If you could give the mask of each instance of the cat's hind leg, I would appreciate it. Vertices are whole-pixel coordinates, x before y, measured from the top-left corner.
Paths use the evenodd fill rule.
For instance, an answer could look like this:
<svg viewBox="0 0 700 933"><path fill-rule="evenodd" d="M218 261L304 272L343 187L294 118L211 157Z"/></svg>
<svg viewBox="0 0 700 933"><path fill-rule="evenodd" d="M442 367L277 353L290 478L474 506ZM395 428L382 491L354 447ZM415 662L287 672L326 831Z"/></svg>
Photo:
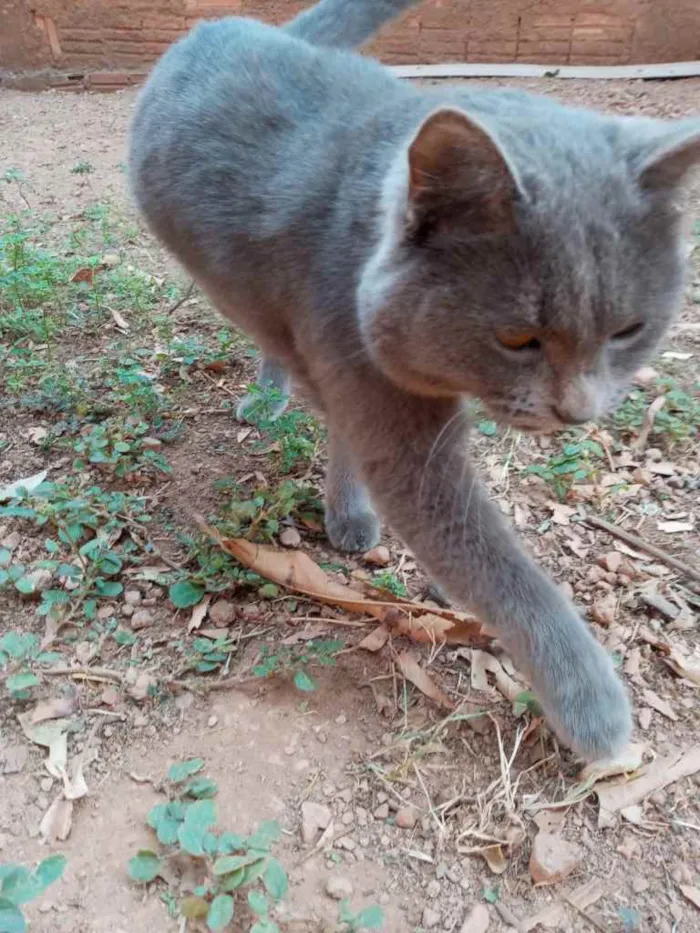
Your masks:
<svg viewBox="0 0 700 933"><path fill-rule="evenodd" d="M258 422L262 419L275 420L285 411L289 401L291 386L290 378L282 365L275 359L264 355L261 360L254 390L250 391L239 403L236 410L237 419L243 421Z"/></svg>
<svg viewBox="0 0 700 933"><path fill-rule="evenodd" d="M326 476L326 506L325 523L328 536L333 546L341 550L350 552L365 551L375 546L380 539L380 526L379 521L372 507L365 487L355 474L345 443L335 432L329 431L328 450L328 466Z"/></svg>

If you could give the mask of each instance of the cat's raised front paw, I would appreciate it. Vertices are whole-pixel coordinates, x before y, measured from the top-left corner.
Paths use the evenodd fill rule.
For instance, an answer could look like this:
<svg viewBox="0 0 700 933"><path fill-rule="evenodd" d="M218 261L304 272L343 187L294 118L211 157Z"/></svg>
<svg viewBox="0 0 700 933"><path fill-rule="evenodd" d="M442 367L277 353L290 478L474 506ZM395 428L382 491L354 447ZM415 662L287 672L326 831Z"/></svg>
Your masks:
<svg viewBox="0 0 700 933"><path fill-rule="evenodd" d="M587 646L576 660L573 669L565 664L550 680L545 712L559 735L574 751L588 762L613 757L619 753L629 741L632 728L631 711L627 691L615 671L611 660L595 641L591 646Z"/></svg>
<svg viewBox="0 0 700 933"><path fill-rule="evenodd" d="M375 514L370 511L364 511L354 514L341 513L331 509L327 509L325 519L326 530L331 544L337 549L348 552L363 552L375 546L380 541L380 524Z"/></svg>

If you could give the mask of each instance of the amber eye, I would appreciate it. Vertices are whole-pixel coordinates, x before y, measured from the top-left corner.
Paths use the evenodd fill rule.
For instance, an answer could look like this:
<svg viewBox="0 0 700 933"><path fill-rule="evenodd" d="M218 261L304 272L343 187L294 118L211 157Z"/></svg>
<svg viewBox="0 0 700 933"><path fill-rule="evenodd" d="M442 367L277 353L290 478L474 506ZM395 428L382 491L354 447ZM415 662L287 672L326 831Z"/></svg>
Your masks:
<svg viewBox="0 0 700 933"><path fill-rule="evenodd" d="M640 333L644 327L643 322L637 322L618 332L613 335L613 340L623 340L631 338Z"/></svg>
<svg viewBox="0 0 700 933"><path fill-rule="evenodd" d="M498 342L505 348L512 351L517 351L530 350L535 351L541 349L541 341L531 333L523 332L525 333L506 333L497 335Z"/></svg>

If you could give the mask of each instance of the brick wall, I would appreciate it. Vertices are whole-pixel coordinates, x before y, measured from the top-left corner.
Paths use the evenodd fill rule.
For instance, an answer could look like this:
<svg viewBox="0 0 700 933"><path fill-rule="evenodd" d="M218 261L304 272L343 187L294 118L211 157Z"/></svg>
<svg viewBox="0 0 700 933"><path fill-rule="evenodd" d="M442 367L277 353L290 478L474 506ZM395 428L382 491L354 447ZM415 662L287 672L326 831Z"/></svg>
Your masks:
<svg viewBox="0 0 700 933"><path fill-rule="evenodd" d="M388 63L484 62L519 62L591 64L619 64L700 59L700 0L458 0L428 0L385 29L368 50ZM231 13L255 16L274 22L283 22L307 4L293 0L69 0L0 0L0 70L15 71L53 68L62 72L100 70L105 87L113 83L109 70L141 72L201 17L214 17Z"/></svg>

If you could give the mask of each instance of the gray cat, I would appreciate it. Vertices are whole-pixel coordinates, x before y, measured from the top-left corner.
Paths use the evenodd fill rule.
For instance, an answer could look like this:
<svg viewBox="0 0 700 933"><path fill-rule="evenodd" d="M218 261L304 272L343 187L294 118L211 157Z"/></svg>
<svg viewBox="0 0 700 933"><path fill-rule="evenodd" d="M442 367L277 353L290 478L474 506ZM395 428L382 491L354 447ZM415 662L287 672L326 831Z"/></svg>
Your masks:
<svg viewBox="0 0 700 933"><path fill-rule="evenodd" d="M237 17L199 25L158 62L140 96L133 124L130 176L139 206L153 231L173 252L222 313L256 340L264 354L259 378L287 395L293 379L325 415L329 434L326 527L332 544L348 551L368 549L379 539L378 509L448 595L486 620L530 680L556 733L582 757L592 759L617 753L630 736L630 704L611 662L569 601L528 556L478 482L469 458L462 398L476 395L503 422L530 431L548 431L599 417L622 396L633 372L654 352L680 304L685 279L678 188L700 155L700 120L673 123L598 115L518 92L416 87L398 81L380 65L337 47L357 45L412 0L325 0L281 29Z"/></svg>

